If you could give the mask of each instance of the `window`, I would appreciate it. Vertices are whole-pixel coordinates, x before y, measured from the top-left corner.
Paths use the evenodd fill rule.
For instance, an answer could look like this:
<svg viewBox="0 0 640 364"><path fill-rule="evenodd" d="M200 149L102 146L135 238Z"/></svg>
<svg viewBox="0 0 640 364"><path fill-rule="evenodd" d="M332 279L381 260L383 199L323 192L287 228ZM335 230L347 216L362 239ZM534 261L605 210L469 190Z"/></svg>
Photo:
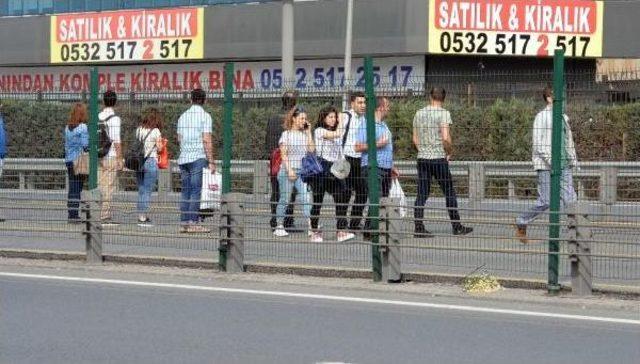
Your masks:
<svg viewBox="0 0 640 364"><path fill-rule="evenodd" d="M8 0L0 0L0 16L4 16L8 15Z"/></svg>
<svg viewBox="0 0 640 364"><path fill-rule="evenodd" d="M51 0L39 0L39 13L42 14L49 14L53 13L54 7L53 2L55 1Z"/></svg>
<svg viewBox="0 0 640 364"><path fill-rule="evenodd" d="M120 8L120 1L118 0L102 0L101 2L102 8L101 6L101 10L116 10Z"/></svg>
<svg viewBox="0 0 640 364"><path fill-rule="evenodd" d="M38 6L38 0L24 0L23 3L23 11L25 15L34 15L38 14L39 11Z"/></svg>
<svg viewBox="0 0 640 364"><path fill-rule="evenodd" d="M16 16L23 15L22 0L9 0L8 13L10 15L14 15Z"/></svg>
<svg viewBox="0 0 640 364"><path fill-rule="evenodd" d="M74 12L80 12L85 11L85 0L70 0L70 6L69 11Z"/></svg>
<svg viewBox="0 0 640 364"><path fill-rule="evenodd" d="M69 10L69 0L55 0L54 3L54 12L57 13L61 13L68 12Z"/></svg>

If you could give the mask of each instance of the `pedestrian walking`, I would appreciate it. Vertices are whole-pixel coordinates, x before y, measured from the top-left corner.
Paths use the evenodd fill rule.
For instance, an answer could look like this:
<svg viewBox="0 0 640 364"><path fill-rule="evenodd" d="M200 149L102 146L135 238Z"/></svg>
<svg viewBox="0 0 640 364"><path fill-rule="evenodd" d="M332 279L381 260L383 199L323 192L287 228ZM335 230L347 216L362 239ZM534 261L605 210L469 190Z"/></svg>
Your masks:
<svg viewBox="0 0 640 364"><path fill-rule="evenodd" d="M116 113L114 109L117 102L117 94L111 90L106 90L103 96L104 107L98 117L99 121L102 125L98 127L105 128L108 139L107 143L110 144L107 153L99 160L98 179L99 189L101 193L102 205L100 218L103 226L114 225L119 224L112 218L112 198L116 188L118 171L123 170L123 157L121 145L121 119Z"/></svg>
<svg viewBox="0 0 640 364"><path fill-rule="evenodd" d="M281 102L282 102L280 112L276 115L268 119L267 124L265 143L266 149L266 156L270 159L274 153L280 153L279 141L284 130L283 124L287 113L296 106L298 95L297 91L287 91L282 95ZM276 229L277 223L276 211L280 195L280 188L277 173L270 175L271 193L270 199L271 217L270 224L272 231ZM287 206L285 213L285 217L283 227L289 232L301 232L296 230L293 216L294 208L294 204L298 192L295 186L292 191L290 202ZM276 162L269 160L272 164Z"/></svg>
<svg viewBox="0 0 640 364"><path fill-rule="evenodd" d="M418 171L418 189L414 212L415 226L415 237L432 237L432 233L425 228L423 220L424 216L424 206L429 196L432 177L436 179L446 199L446 204L454 235L465 235L472 232L473 228L461 225L458 209L457 198L450 171L449 163L453 149L450 128L452 121L450 112L442 107L446 97L446 90L440 87L433 87L430 92L430 104L417 112L414 117L413 124L413 142L418 151L417 167Z"/></svg>
<svg viewBox="0 0 640 364"><path fill-rule="evenodd" d="M323 242L323 235L318 226L319 217L325 194L329 193L333 197L336 216L337 242L343 242L352 239L356 236L347 230L348 222L346 217L348 206L348 198L345 181L336 178L330 171L332 166L342 155L342 149L343 129L340 123L337 109L332 106L326 106L319 113L314 135L315 149L323 167L322 176L312 179L309 184L313 195L313 205L311 209L311 228L313 232L311 242Z"/></svg>
<svg viewBox="0 0 640 364"><path fill-rule="evenodd" d="M289 203L294 186L298 191L298 196L303 207L303 214L307 221L309 228L309 232L311 232L310 212L311 208L309 194L306 183L303 182L300 172L303 157L308 153L315 153L315 148L313 138L307 118L307 114L301 106L297 106L289 112L285 118L285 130L282 134L279 143L281 150L282 163L278 175L278 179L280 190L280 198L277 207L277 225L274 231L274 235L281 237L289 235L283 226L284 221L286 204Z"/></svg>
<svg viewBox="0 0 640 364"><path fill-rule="evenodd" d="M161 114L157 108L150 108L144 112L143 118L141 124L136 130L135 136L144 146L144 163L141 170L136 172L136 177L138 189L138 199L137 203L138 221L138 226L145 227L152 227L153 225L148 213L150 206L151 194L155 188L158 177L158 154L164 147L161 131L163 123Z"/></svg>
<svg viewBox="0 0 640 364"><path fill-rule="evenodd" d="M551 190L551 150L553 115L553 91L552 87L547 87L542 91L542 96L546 104L545 108L536 115L533 125L532 136L532 161L537 174L537 188L538 196L535 206L521 215L516 220L516 237L523 243L528 243L527 232L527 226L541 214L549 209ZM565 207L577 201L577 195L574 189L572 169L577 166L577 157L568 116L563 113L563 146L561 160L561 202Z"/></svg>
<svg viewBox="0 0 640 364"><path fill-rule="evenodd" d="M361 230L361 222L368 195L367 182L362 172L362 153L355 150L355 147L358 135L363 128L366 130L366 119L365 115L366 107L366 101L364 92L357 91L350 94L350 110L342 114L342 123L345 129L346 139L344 149L344 154L346 159L350 165L350 173L346 180L347 192L350 200L352 194L356 195L351 209L349 227L350 231L356 231Z"/></svg>
<svg viewBox="0 0 640 364"><path fill-rule="evenodd" d="M181 233L196 233L209 232L209 229L199 224L199 211L204 168L208 166L212 174L217 169L213 157L212 134L212 116L202 108L206 99L206 92L201 89L194 89L191 93L192 106L180 116L177 125L178 140L180 147L178 162L181 174L181 184L182 188L180 208L181 212Z"/></svg>
<svg viewBox="0 0 640 364"><path fill-rule="evenodd" d="M67 171L68 182L67 205L68 213L67 218L68 223L74 224L82 222L79 215L82 188L85 179L84 175L75 173L74 168L74 162L80 157L82 153L88 151L89 143L89 135L87 126L88 116L87 109L84 104L76 103L72 109L64 131L65 143L64 149L65 151L65 163Z"/></svg>

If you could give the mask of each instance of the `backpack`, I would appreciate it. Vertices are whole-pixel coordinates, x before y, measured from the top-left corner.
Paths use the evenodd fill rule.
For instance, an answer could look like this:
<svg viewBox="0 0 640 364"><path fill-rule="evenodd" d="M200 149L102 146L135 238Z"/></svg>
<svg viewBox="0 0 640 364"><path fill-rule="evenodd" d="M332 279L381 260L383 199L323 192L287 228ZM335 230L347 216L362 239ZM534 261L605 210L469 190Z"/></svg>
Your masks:
<svg viewBox="0 0 640 364"><path fill-rule="evenodd" d="M110 136L109 138L108 130L107 121L117 115L113 114L105 119L104 121L98 124L98 158L103 158L109 153L112 143Z"/></svg>
<svg viewBox="0 0 640 364"><path fill-rule="evenodd" d="M135 140L131 146L127 151L125 158L125 165L128 169L133 171L140 172L143 170L145 162L148 157L144 152L144 148L146 140L153 130L152 128L141 141L136 131L136 136Z"/></svg>

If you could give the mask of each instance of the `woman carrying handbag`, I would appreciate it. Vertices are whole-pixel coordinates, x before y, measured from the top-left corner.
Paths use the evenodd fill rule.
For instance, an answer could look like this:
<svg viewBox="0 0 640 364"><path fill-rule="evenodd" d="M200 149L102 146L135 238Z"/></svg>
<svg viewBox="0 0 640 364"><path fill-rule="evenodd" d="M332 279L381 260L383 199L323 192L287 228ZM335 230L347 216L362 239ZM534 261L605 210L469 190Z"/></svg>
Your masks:
<svg viewBox="0 0 640 364"><path fill-rule="evenodd" d="M159 111L155 108L151 108L145 111L141 125L136 130L136 138L140 141L144 143L144 164L140 171L136 171L136 176L138 188L138 200L137 204L138 218L138 226L145 227L153 227L152 223L148 215L150 204L151 195L158 179L158 152L163 150L164 144L161 133L162 125L162 117Z"/></svg>
<svg viewBox="0 0 640 364"><path fill-rule="evenodd" d="M334 164L341 160L343 146L342 139L342 126L339 121L337 108L329 105L321 110L318 117L317 126L314 132L314 138L316 149L324 171L321 176L313 179L310 183L313 194L313 205L311 211L311 225L312 233L311 242L323 242L323 234L318 228L319 217L325 193L326 191L332 195L335 205L337 221L337 242L343 242L352 239L356 236L347 230L348 224L346 216L348 207L348 198L345 181L338 178L331 172Z"/></svg>
<svg viewBox="0 0 640 364"><path fill-rule="evenodd" d="M73 107L64 132L65 136L65 163L67 170L68 182L68 200L67 204L68 212L68 223L74 224L82 222L79 215L79 208L81 197L82 187L88 173L88 156L89 138L88 129L86 123L88 119L87 107L83 104L77 103Z"/></svg>

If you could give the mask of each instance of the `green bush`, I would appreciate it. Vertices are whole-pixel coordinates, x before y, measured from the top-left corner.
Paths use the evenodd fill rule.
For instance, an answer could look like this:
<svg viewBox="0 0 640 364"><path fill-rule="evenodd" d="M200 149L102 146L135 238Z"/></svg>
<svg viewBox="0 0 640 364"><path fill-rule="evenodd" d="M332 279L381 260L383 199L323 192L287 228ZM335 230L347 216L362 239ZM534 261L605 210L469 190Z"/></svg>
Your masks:
<svg viewBox="0 0 640 364"><path fill-rule="evenodd" d="M452 130L456 160L530 160L531 150L531 128L536 112L543 106L532 101L514 99L506 100L498 99L493 104L482 107L459 104L447 105L452 114L453 121ZM597 160L635 161L640 160L640 103L622 105L591 105L569 106L567 112L571 123L579 159L584 161ZM64 153L63 131L72 104L48 102L22 101L11 101L6 103L4 110L7 131L9 138L9 158L61 158ZM236 103L233 116L233 128L234 132L233 153L235 159L266 159L266 153L264 145L267 119L279 111L277 102L245 100ZM412 122L415 112L424 106L424 100L413 97L392 100L392 106L387 121L393 134L396 161L415 159L416 151L412 144ZM143 111L149 107L158 107L165 117L163 135L169 139L170 153L174 159L177 155L176 125L179 115L190 106L185 103L143 104L129 104L123 102L116 108L123 121L123 138L125 145L133 139L133 133ZM205 107L214 118L214 142L220 156L222 141L222 104L218 101ZM313 123L318 111L326 102L313 100L304 104Z"/></svg>

